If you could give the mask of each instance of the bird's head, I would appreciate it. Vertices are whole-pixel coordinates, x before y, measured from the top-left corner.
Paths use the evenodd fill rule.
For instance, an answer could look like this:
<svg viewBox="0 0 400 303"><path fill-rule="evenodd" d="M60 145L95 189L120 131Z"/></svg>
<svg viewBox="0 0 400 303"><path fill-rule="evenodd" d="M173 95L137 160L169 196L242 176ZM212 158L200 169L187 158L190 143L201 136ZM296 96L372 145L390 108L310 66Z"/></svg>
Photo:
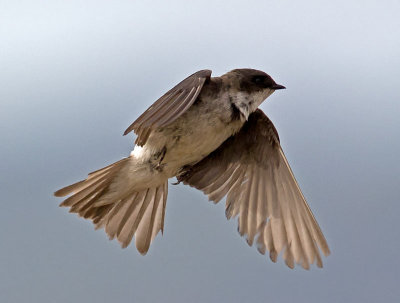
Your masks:
<svg viewBox="0 0 400 303"><path fill-rule="evenodd" d="M247 120L249 114L255 111L262 102L267 98L276 90L285 89L285 87L276 83L267 73L254 69L235 69L222 76L228 82L229 92L232 97L232 101L241 112L246 120Z"/></svg>

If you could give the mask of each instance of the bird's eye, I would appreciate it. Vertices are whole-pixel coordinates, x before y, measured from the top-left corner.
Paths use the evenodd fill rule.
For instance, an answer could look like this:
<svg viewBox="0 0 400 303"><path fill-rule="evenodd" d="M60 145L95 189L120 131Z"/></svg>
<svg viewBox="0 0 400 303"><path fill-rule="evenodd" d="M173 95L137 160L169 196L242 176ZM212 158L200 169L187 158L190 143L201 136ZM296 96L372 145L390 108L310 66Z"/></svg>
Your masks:
<svg viewBox="0 0 400 303"><path fill-rule="evenodd" d="M264 79L263 77L259 76L255 76L254 78L253 76L252 82L256 84L260 84L263 83Z"/></svg>

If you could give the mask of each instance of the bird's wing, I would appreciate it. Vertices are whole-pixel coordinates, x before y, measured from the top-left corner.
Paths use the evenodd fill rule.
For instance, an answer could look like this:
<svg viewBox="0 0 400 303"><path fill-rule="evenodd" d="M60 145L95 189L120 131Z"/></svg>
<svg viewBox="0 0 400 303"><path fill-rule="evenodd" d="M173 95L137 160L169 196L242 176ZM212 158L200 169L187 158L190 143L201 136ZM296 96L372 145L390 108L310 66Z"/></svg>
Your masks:
<svg viewBox="0 0 400 303"><path fill-rule="evenodd" d="M238 230L241 236L245 236L250 247L256 241L260 253L264 254L268 250L272 261L276 261L278 255L283 251L283 257L287 265L293 269L295 262L307 269L315 261L318 267L322 267L320 249L326 257L330 252L326 241L302 193L284 154L281 148L277 132L272 123L260 109L249 115L249 119L238 133L227 140L216 150L200 162L193 166L183 171L177 180L203 191L211 200L217 203L226 195L226 215L228 219L238 216Z"/></svg>
<svg viewBox="0 0 400 303"><path fill-rule="evenodd" d="M152 129L165 126L176 120L179 117L194 103L200 92L206 80L210 78L211 74L211 70L201 70L188 77L174 87L161 97L152 105L137 119L128 127L124 133L125 135L134 130L138 137L135 143L141 146L144 145Z"/></svg>

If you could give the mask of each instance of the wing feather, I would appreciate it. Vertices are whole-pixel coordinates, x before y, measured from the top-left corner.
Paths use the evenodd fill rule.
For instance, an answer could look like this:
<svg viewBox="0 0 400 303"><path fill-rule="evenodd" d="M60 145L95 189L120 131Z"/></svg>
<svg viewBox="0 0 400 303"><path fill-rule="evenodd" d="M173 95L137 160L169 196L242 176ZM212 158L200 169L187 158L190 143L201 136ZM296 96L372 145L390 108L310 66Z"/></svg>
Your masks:
<svg viewBox="0 0 400 303"><path fill-rule="evenodd" d="M211 70L202 70L193 74L178 84L161 97L152 105L124 131L124 136L133 130L137 135L136 144L143 146L147 140L150 134L153 129L165 126L173 122L186 112L196 100L202 89L204 84L211 76Z"/></svg>
<svg viewBox="0 0 400 303"><path fill-rule="evenodd" d="M314 262L318 267L322 267L320 249L326 257L330 253L327 243L301 191L279 143L279 137L272 123L261 110L256 110L238 133L227 140L215 151L198 163L184 171L177 179L182 182L203 191L210 199L216 203L226 196L226 215L228 219L238 216L238 230L241 236L245 236L250 247L255 240L259 251L264 255L268 249L271 261L276 262L278 256L281 252L286 264L292 269L297 263L307 270Z"/></svg>

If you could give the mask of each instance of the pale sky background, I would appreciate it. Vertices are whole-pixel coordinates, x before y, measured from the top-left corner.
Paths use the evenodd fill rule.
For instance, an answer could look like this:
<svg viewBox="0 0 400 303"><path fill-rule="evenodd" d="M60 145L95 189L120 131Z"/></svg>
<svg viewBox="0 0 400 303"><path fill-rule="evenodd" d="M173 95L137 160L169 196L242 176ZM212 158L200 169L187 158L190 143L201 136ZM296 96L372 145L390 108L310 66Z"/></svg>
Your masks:
<svg viewBox="0 0 400 303"><path fill-rule="evenodd" d="M362 1L108 1L0 1L0 241L0 302L375 302L397 302L400 297L400 200L400 0ZM264 70L288 89L274 93L261 107L273 121L279 132L284 150L309 203L330 245L332 255L324 259L324 268L289 270L280 259L276 265L252 248L236 233L237 222L225 220L224 203L213 206L201 192L182 185L170 187L167 205L164 236L156 238L147 256L141 256L132 245L123 251L115 241L110 242L103 231L94 231L92 224L57 206L62 200L51 195L55 190L85 177L87 173L128 155L133 146L134 136L121 137L125 128L162 94L188 75L200 69L210 68L216 76L241 66Z"/></svg>

